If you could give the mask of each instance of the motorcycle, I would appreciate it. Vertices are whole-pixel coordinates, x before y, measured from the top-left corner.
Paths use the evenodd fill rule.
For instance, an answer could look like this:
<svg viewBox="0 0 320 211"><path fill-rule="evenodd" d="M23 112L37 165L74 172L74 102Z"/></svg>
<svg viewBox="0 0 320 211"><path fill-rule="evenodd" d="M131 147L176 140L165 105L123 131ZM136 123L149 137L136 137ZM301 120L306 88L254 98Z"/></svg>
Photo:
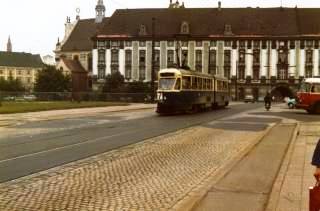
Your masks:
<svg viewBox="0 0 320 211"><path fill-rule="evenodd" d="M269 111L271 107L271 103L267 102L266 104L265 102L265 108L268 112Z"/></svg>

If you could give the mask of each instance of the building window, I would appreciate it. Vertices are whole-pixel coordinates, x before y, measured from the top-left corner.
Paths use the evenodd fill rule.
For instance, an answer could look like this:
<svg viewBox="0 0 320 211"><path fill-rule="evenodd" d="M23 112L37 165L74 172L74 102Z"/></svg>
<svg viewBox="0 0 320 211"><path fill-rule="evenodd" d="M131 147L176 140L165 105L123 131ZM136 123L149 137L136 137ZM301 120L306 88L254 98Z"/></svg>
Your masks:
<svg viewBox="0 0 320 211"><path fill-rule="evenodd" d="M1 75L5 73L4 72L3 70L0 70L0 73Z"/></svg>
<svg viewBox="0 0 320 211"><path fill-rule="evenodd" d="M182 54L181 58L182 64L183 67L187 67L188 65L188 50L182 50Z"/></svg>
<svg viewBox="0 0 320 211"><path fill-rule="evenodd" d="M196 56L195 60L196 58L195 64L196 62L196 71L201 72L202 72L202 50L196 50Z"/></svg>
<svg viewBox="0 0 320 211"><path fill-rule="evenodd" d="M119 50L113 49L111 52L111 73L115 73L115 72L119 71Z"/></svg>
<svg viewBox="0 0 320 211"><path fill-rule="evenodd" d="M20 69L18 72L18 75L21 75L22 73Z"/></svg>
<svg viewBox="0 0 320 211"><path fill-rule="evenodd" d="M31 78L27 78L27 83L31 83Z"/></svg>
<svg viewBox="0 0 320 211"><path fill-rule="evenodd" d="M228 78L230 77L231 57L231 51L229 50L225 50L224 53L224 77Z"/></svg>
<svg viewBox="0 0 320 211"><path fill-rule="evenodd" d="M86 54L82 54L84 53L80 54L80 60L86 60L87 57Z"/></svg>
<svg viewBox="0 0 320 211"><path fill-rule="evenodd" d="M183 46L181 47L188 47L188 41L182 41L181 45Z"/></svg>
<svg viewBox="0 0 320 211"><path fill-rule="evenodd" d="M139 44L140 47L145 47L146 45L146 41L140 41Z"/></svg>
<svg viewBox="0 0 320 211"><path fill-rule="evenodd" d="M287 51L286 51L282 49L280 49L279 52L278 63L281 64L288 64L288 55Z"/></svg>
<svg viewBox="0 0 320 211"><path fill-rule="evenodd" d="M253 45L254 43L254 48L257 49L261 48L260 47L260 41L254 41Z"/></svg>
<svg viewBox="0 0 320 211"><path fill-rule="evenodd" d="M180 33L183 34L189 34L189 26L188 22L184 22L181 24L181 28Z"/></svg>
<svg viewBox="0 0 320 211"><path fill-rule="evenodd" d="M240 50L239 53L239 60L238 58L239 64L245 64L245 50Z"/></svg>
<svg viewBox="0 0 320 211"><path fill-rule="evenodd" d="M216 47L216 41L210 41L210 46L212 47Z"/></svg>
<svg viewBox="0 0 320 211"><path fill-rule="evenodd" d="M174 41L167 41L167 46L170 47L174 47Z"/></svg>
<svg viewBox="0 0 320 211"><path fill-rule="evenodd" d="M130 50L126 50L125 53L125 77L127 80L131 79L132 63L132 51Z"/></svg>
<svg viewBox="0 0 320 211"><path fill-rule="evenodd" d="M231 41L225 41L225 47L231 47L232 43Z"/></svg>
<svg viewBox="0 0 320 211"><path fill-rule="evenodd" d="M173 67L174 65L174 51L172 50L168 50L167 53L167 67Z"/></svg>
<svg viewBox="0 0 320 211"><path fill-rule="evenodd" d="M307 50L306 53L306 63L309 64L313 64L313 51L311 50Z"/></svg>
<svg viewBox="0 0 320 211"><path fill-rule="evenodd" d="M306 40L306 44L307 48L313 48L313 41L312 40L308 40L307 42Z"/></svg>
<svg viewBox="0 0 320 211"><path fill-rule="evenodd" d="M246 42L242 40L243 41L239 41L239 44L240 48L245 48Z"/></svg>
<svg viewBox="0 0 320 211"><path fill-rule="evenodd" d="M139 80L145 80L146 72L146 51L144 50L140 50L139 53Z"/></svg>
<svg viewBox="0 0 320 211"><path fill-rule="evenodd" d="M27 72L27 75L30 75L31 73L31 71L29 69Z"/></svg>
<svg viewBox="0 0 320 211"><path fill-rule="evenodd" d="M154 44L155 47L160 47L160 41L155 41Z"/></svg>
<svg viewBox="0 0 320 211"><path fill-rule="evenodd" d="M281 80L287 80L288 78L288 72L287 68L280 68L278 71L278 79Z"/></svg>
<svg viewBox="0 0 320 211"><path fill-rule="evenodd" d="M105 42L103 41L98 41L97 44L98 48L104 48L105 46Z"/></svg>
<svg viewBox="0 0 320 211"><path fill-rule="evenodd" d="M258 50L254 50L253 53L253 65L257 65L255 66L260 65L260 51Z"/></svg>
<svg viewBox="0 0 320 211"><path fill-rule="evenodd" d="M260 68L258 67L254 67L253 70L253 80L259 80L260 76Z"/></svg>
<svg viewBox="0 0 320 211"><path fill-rule="evenodd" d="M132 47L132 42L130 41L125 41L125 47Z"/></svg>
<svg viewBox="0 0 320 211"><path fill-rule="evenodd" d="M120 42L118 41L112 41L111 43L111 47L114 48L119 48L120 46Z"/></svg>
<svg viewBox="0 0 320 211"><path fill-rule="evenodd" d="M160 50L154 50L154 64L155 72L154 79L157 79L157 75L159 75L157 73L160 69Z"/></svg>
<svg viewBox="0 0 320 211"><path fill-rule="evenodd" d="M144 36L147 35L147 27L145 25L141 24L139 30L139 34L140 36Z"/></svg>
<svg viewBox="0 0 320 211"><path fill-rule="evenodd" d="M244 66L240 66L238 69L238 79L243 80L245 80L245 67Z"/></svg>
<svg viewBox="0 0 320 211"><path fill-rule="evenodd" d="M313 66L306 66L305 71L305 76L306 78L310 78L313 77Z"/></svg>
<svg viewBox="0 0 320 211"><path fill-rule="evenodd" d="M211 74L216 75L216 50L210 50L209 55L209 68L208 73Z"/></svg>
<svg viewBox="0 0 320 211"><path fill-rule="evenodd" d="M202 47L202 41L197 41L196 43L196 47Z"/></svg>

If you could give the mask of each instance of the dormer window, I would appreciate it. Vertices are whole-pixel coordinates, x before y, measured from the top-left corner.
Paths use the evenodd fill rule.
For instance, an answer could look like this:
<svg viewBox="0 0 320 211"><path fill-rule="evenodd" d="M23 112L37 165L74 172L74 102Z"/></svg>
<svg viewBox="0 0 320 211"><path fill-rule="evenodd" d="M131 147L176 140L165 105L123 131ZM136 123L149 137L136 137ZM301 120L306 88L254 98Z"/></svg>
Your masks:
<svg viewBox="0 0 320 211"><path fill-rule="evenodd" d="M233 35L232 30L232 28L230 24L225 24L224 33L224 35L229 36Z"/></svg>
<svg viewBox="0 0 320 211"><path fill-rule="evenodd" d="M189 28L189 23L184 21L183 23L182 21L181 27L181 31L180 29L181 34L189 34L190 33Z"/></svg>
<svg viewBox="0 0 320 211"><path fill-rule="evenodd" d="M139 33L140 36L146 36L147 34L147 29L145 25L141 24L140 26Z"/></svg>

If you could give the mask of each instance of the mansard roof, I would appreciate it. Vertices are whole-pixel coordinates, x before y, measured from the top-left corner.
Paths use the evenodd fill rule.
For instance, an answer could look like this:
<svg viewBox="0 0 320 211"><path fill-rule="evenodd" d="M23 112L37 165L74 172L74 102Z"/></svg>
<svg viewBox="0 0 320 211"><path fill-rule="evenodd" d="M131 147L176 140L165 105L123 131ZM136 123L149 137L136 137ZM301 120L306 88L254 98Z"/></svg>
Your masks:
<svg viewBox="0 0 320 211"><path fill-rule="evenodd" d="M189 37L214 38L225 37L225 26L230 25L232 29L232 36L237 37L305 37L320 37L320 8L310 9L312 8L284 8L279 8L190 8L168 9L126 9L116 10L109 20L100 31L97 38L135 38L139 37L139 26L144 23L150 36L152 25L152 18L156 18L155 25L155 33L157 37L174 37L180 34L181 23L188 22L190 29Z"/></svg>
<svg viewBox="0 0 320 211"><path fill-rule="evenodd" d="M36 68L40 68L44 66L44 65L40 56L41 55L34 55L29 53L19 52L8 52L0 51L0 66L13 67L21 67Z"/></svg>
<svg viewBox="0 0 320 211"><path fill-rule="evenodd" d="M104 18L103 22L101 23L95 23L95 19L85 19L79 20L71 33L69 37L62 47L61 50L62 52L79 51L91 51L93 48L93 43L91 39L91 37L95 36L100 28L107 22L109 18Z"/></svg>

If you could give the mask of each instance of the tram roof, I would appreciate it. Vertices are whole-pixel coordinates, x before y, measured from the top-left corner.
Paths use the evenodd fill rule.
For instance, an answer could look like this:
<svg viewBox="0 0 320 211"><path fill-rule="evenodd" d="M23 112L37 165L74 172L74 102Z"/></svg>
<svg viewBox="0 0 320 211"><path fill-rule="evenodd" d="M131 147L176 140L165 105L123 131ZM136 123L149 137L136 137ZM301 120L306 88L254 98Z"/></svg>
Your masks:
<svg viewBox="0 0 320 211"><path fill-rule="evenodd" d="M218 75L214 75L201 73L195 71L182 69L180 68L165 68L167 69L163 69L158 72L163 73L163 72L176 73L181 73L183 75L193 75L203 77L207 77L211 78L213 77L221 79L227 79L223 77Z"/></svg>
<svg viewBox="0 0 320 211"><path fill-rule="evenodd" d="M306 78L305 81L307 83L319 83L320 85L320 78Z"/></svg>

